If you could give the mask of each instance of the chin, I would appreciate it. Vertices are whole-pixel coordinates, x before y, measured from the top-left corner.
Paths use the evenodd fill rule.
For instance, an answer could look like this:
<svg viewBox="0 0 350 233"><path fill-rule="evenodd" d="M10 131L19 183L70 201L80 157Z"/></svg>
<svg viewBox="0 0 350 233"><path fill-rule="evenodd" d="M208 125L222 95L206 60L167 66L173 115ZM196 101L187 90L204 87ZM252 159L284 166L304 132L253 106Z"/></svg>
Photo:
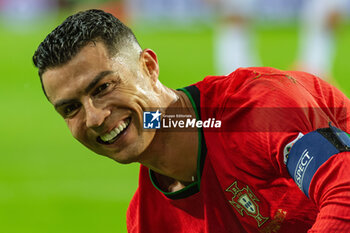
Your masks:
<svg viewBox="0 0 350 233"><path fill-rule="evenodd" d="M121 164L128 164L132 163L140 161L139 160L139 156L137 154L131 153L126 153L126 151L123 151L118 153L107 155L107 157Z"/></svg>
<svg viewBox="0 0 350 233"><path fill-rule="evenodd" d="M118 157L117 158L113 157L108 157L111 159L121 164L128 164L133 163L138 161L137 159L133 158L128 158L130 157L126 158L122 158Z"/></svg>

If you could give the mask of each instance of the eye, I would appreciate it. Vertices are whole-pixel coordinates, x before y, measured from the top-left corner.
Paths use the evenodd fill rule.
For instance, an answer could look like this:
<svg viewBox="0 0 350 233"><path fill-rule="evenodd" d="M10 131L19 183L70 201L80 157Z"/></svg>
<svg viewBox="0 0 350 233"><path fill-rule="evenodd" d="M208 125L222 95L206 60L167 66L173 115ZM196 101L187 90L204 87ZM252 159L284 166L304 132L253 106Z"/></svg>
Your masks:
<svg viewBox="0 0 350 233"><path fill-rule="evenodd" d="M63 113L64 111L64 116L69 117L73 116L76 111L81 105L80 103L72 103L74 104L70 104L65 107L64 106Z"/></svg>
<svg viewBox="0 0 350 233"><path fill-rule="evenodd" d="M95 96L101 93L107 89L110 85L110 83L103 83L103 84L99 86L93 91L92 95Z"/></svg>

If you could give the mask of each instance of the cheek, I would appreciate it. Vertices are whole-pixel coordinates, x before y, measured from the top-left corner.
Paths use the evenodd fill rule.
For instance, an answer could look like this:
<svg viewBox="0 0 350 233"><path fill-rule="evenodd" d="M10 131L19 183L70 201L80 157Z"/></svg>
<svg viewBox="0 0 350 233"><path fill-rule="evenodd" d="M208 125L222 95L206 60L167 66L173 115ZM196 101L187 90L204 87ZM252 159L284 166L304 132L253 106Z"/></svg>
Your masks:
<svg viewBox="0 0 350 233"><path fill-rule="evenodd" d="M104 98L100 100L97 104L101 106L117 105L120 107L130 107L130 105L141 102L141 104L146 100L147 96L148 95L143 95L138 92L134 89L130 88L126 88L124 87L125 88L120 88Z"/></svg>
<svg viewBox="0 0 350 233"><path fill-rule="evenodd" d="M139 83L134 87L136 88L135 93L137 93L139 97L143 99L148 105L152 105L152 107L156 107L159 106L160 103L159 98L160 97L154 86L151 85L151 83L144 81L143 83Z"/></svg>
<svg viewBox="0 0 350 233"><path fill-rule="evenodd" d="M67 118L66 123L73 137L79 140L82 138L82 127L78 120L76 119L68 119Z"/></svg>

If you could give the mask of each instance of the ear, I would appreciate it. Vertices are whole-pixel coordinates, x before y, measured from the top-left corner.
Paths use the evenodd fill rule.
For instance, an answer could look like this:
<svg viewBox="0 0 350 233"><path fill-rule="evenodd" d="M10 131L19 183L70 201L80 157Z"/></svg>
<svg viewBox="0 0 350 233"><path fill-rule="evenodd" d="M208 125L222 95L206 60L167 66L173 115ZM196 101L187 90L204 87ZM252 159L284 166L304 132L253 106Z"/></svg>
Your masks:
<svg viewBox="0 0 350 233"><path fill-rule="evenodd" d="M141 52L140 57L140 63L142 67L142 69L151 79L154 83L158 80L159 72L159 67L157 59L157 56L153 50L149 49L145 49Z"/></svg>

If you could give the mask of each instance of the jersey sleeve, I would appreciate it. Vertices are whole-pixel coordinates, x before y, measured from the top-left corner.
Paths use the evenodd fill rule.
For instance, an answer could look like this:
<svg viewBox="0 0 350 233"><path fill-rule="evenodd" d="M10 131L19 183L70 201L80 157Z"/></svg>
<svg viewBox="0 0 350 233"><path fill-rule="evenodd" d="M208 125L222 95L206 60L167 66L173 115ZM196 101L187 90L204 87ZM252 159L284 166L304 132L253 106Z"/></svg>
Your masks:
<svg viewBox="0 0 350 233"><path fill-rule="evenodd" d="M327 127L330 121L336 127L346 130L349 120L347 112L347 107L349 107L349 101L346 102L344 95L328 86L324 87L323 81L318 79L311 75L300 72L283 72L273 69L266 71L244 69L236 72L231 75L233 80L226 94L227 98L223 102L223 112L217 117L223 119L223 125L227 140L236 135L240 135L240 145L234 146L244 153L251 152L257 167L261 168L265 174L270 172L270 164L275 171L271 175L290 177L286 167L286 152L296 139L302 135L306 134L320 128Z"/></svg>
<svg viewBox="0 0 350 233"><path fill-rule="evenodd" d="M309 231L310 233L323 232L350 232L350 177L349 173L350 169L350 152L343 152L333 156L322 165L316 172L311 181L309 191L310 198L315 202L319 210L319 213L315 223Z"/></svg>
<svg viewBox="0 0 350 233"><path fill-rule="evenodd" d="M350 138L345 132L331 125L327 128L319 129L307 134L298 140L292 147L289 154L287 162L287 167L290 174L299 188L315 203L318 208L319 212L318 216L314 225L310 232L349 232L350 228L350 177L348 173L350 166Z"/></svg>

